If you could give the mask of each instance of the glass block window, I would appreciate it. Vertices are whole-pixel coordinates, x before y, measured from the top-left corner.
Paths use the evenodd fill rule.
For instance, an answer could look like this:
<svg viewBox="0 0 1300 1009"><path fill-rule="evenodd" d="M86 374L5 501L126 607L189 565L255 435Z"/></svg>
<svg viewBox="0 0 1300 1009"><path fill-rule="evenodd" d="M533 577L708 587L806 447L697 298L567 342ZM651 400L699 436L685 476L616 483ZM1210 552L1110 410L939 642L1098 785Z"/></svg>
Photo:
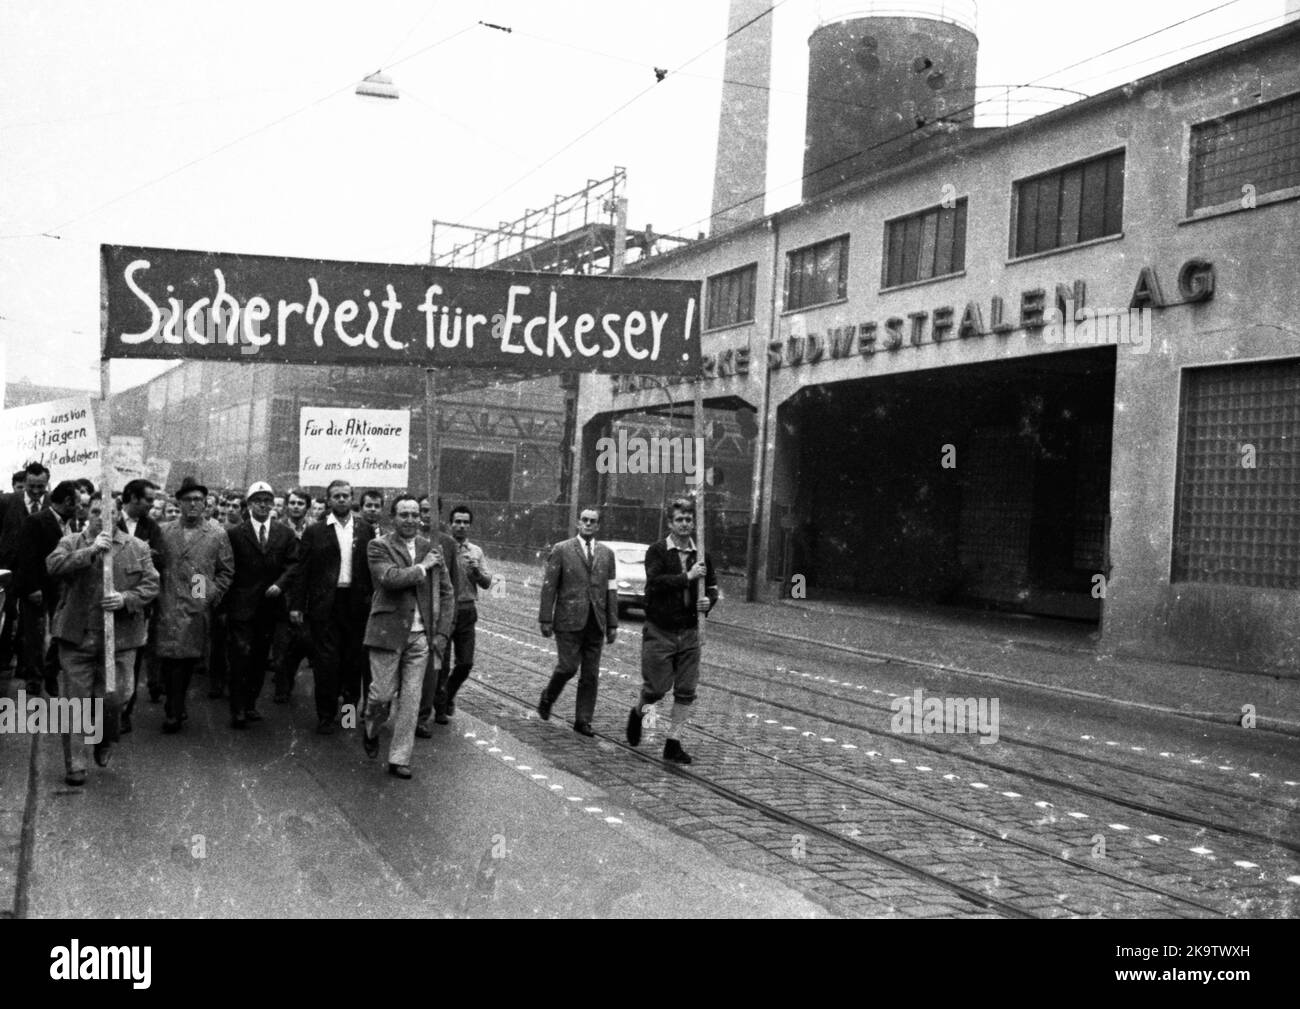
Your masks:
<svg viewBox="0 0 1300 1009"><path fill-rule="evenodd" d="M1245 186L1253 186L1256 196L1300 185L1300 93L1192 127L1189 173L1189 211L1240 201L1246 193Z"/></svg>
<svg viewBox="0 0 1300 1009"><path fill-rule="evenodd" d="M714 329L754 321L756 263L742 268L708 278L706 294L707 310L706 329Z"/></svg>
<svg viewBox="0 0 1300 1009"><path fill-rule="evenodd" d="M916 281L961 272L965 267L964 259L966 234L967 200L963 197L951 209L939 206L886 223L885 244L885 288Z"/></svg>
<svg viewBox="0 0 1300 1009"><path fill-rule="evenodd" d="M848 235L790 252L787 256L784 307L788 311L844 299L847 293Z"/></svg>
<svg viewBox="0 0 1300 1009"><path fill-rule="evenodd" d="M1015 219L1012 230L1012 256L1022 256L1063 247L1121 233L1124 184L1125 153L1121 150L1015 183Z"/></svg>
<svg viewBox="0 0 1300 1009"><path fill-rule="evenodd" d="M1193 581L1273 589L1300 589L1300 358L1285 361L1190 370L1184 375L1172 573L1172 581Z"/></svg>

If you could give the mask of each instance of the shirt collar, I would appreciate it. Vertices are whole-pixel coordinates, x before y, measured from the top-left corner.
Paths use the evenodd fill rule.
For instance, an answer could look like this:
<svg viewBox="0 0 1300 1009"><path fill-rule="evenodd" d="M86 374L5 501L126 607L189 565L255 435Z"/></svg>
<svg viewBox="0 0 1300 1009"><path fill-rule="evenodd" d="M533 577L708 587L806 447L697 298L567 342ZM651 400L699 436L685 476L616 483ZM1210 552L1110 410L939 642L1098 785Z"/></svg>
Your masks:
<svg viewBox="0 0 1300 1009"><path fill-rule="evenodd" d="M672 535L670 534L666 539L666 547L670 550L679 550ZM687 552L696 552L696 546L692 537L686 549Z"/></svg>
<svg viewBox="0 0 1300 1009"><path fill-rule="evenodd" d="M340 522L332 511L329 512L326 520L326 524L342 527L350 526L351 522L351 514L347 522Z"/></svg>

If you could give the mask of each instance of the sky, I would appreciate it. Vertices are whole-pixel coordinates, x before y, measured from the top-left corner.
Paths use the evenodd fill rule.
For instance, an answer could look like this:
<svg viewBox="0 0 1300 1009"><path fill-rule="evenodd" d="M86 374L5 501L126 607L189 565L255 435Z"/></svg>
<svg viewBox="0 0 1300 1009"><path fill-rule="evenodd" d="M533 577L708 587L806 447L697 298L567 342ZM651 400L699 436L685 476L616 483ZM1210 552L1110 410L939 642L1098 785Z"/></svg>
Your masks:
<svg viewBox="0 0 1300 1009"><path fill-rule="evenodd" d="M728 9L725 0L396 0L289 2L0 0L0 333L10 381L99 389L99 244L122 244L392 263L427 262L432 219L495 226L625 167L630 226L692 237L708 228ZM1092 1L1082 5L1006 0L981 0L978 15L980 85L1038 83L1093 94L1276 26L1283 20L1286 0ZM848 5L840 0L778 0L774 10L767 213L796 203L802 165L808 36L820 18ZM113 362L112 388L122 390L170 367L159 362ZM402 93L396 102L357 97L354 85L382 68Z"/></svg>

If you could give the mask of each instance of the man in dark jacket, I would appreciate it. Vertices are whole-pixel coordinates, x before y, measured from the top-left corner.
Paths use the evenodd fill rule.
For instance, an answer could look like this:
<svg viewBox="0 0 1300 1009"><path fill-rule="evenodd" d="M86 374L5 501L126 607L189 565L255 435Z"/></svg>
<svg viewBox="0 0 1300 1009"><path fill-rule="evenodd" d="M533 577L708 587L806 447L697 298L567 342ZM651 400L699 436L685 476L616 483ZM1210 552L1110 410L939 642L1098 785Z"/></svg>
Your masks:
<svg viewBox="0 0 1300 1009"><path fill-rule="evenodd" d="M122 492L121 515L117 523L117 529L143 542L148 546L155 569L161 572L163 564L163 531L152 515L159 488L149 480L135 479L126 484ZM163 691L158 661L153 648L152 634L148 634L145 643L136 650L134 669L130 683L120 686L125 702L121 716L121 733L132 732L132 718L140 674L144 671L151 699L157 701ZM152 622L156 608L151 600L144 613L147 628Z"/></svg>
<svg viewBox="0 0 1300 1009"><path fill-rule="evenodd" d="M362 642L371 604L371 580L366 550L375 530L352 513L352 486L338 479L326 488L330 511L325 519L307 528L302 537L300 561L292 581L290 597L290 621L307 626L309 650L315 682L315 700L319 734L332 734L337 727L339 697L355 708L360 701L366 658Z"/></svg>
<svg viewBox="0 0 1300 1009"><path fill-rule="evenodd" d="M16 570L19 565L23 526L26 518L37 514L46 503L45 499L50 473L42 464L33 462L26 467L26 478L23 491L0 496L0 568ZM17 636L19 627L20 599L18 592L6 593L3 626L0 630L0 670L5 670L14 656L20 640Z"/></svg>
<svg viewBox="0 0 1300 1009"><path fill-rule="evenodd" d="M231 726L237 730L262 719L255 706L264 681L268 654L277 622L285 614L284 599L293 577L299 554L299 541L287 527L271 520L273 493L270 484L258 481L249 488L247 498L249 518L228 533L234 558L234 579L226 598L227 628L230 656L229 671Z"/></svg>
<svg viewBox="0 0 1300 1009"><path fill-rule="evenodd" d="M72 481L62 481L48 496L46 505L35 514L26 516L23 522L15 571L15 591L21 600L19 664L18 675L26 680L29 695L39 695L43 679L46 691L52 697L58 694L58 666L57 651L53 643L46 645L46 628L58 602L59 582L46 572L46 560L64 536L71 532L78 501L77 485Z"/></svg>
<svg viewBox="0 0 1300 1009"><path fill-rule="evenodd" d="M672 689L674 702L663 759L680 764L691 764L692 758L682 749L680 741L696 693L700 654L698 613L709 613L719 594L711 557L700 558L693 536L695 523L694 506L688 498L677 498L670 506L670 537L650 545L645 557L646 600L641 659L643 682L639 703L632 708L627 723L627 739L632 746L640 744L643 712ZM703 596L700 591L701 580L706 588Z"/></svg>

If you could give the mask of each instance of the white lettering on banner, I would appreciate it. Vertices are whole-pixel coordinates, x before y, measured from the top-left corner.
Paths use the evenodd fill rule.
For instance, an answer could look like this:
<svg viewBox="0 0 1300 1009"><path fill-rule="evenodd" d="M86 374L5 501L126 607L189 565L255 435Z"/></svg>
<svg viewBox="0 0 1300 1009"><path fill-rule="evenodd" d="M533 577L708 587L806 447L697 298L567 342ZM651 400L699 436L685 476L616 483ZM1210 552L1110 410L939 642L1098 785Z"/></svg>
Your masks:
<svg viewBox="0 0 1300 1009"><path fill-rule="evenodd" d="M410 412L403 410L382 410L304 407L301 412L299 481L306 486L323 486L336 479L372 487L405 487L408 483L410 441Z"/></svg>

